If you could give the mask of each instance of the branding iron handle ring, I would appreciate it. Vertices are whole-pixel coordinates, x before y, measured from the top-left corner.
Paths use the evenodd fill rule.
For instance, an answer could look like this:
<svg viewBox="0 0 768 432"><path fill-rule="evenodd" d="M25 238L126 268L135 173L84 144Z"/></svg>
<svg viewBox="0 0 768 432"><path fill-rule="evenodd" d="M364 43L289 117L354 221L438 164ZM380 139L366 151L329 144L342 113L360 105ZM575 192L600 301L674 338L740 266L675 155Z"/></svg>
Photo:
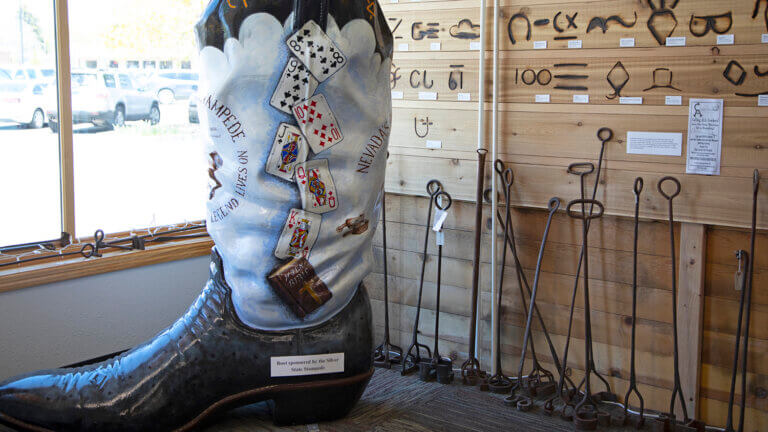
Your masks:
<svg viewBox="0 0 768 432"><path fill-rule="evenodd" d="M681 185L680 181L676 178L671 176L666 176L659 180L657 188L660 194L665 198L670 201L679 195L681 189ZM667 194L664 190L663 186L665 182L669 182L673 182L676 188L672 194Z"/></svg>
<svg viewBox="0 0 768 432"><path fill-rule="evenodd" d="M594 219L602 217L604 210L604 205L600 201L592 199L576 199L571 201L567 204L566 211L569 217L579 219L583 219L587 220ZM597 207L598 211L590 214L581 211L575 212L573 211L572 207L576 205L586 206L588 204L594 207L591 208Z"/></svg>
<svg viewBox="0 0 768 432"><path fill-rule="evenodd" d="M587 175L592 173L595 171L595 167L593 163L589 162L577 162L569 165L566 171L570 174L583 175Z"/></svg>
<svg viewBox="0 0 768 432"><path fill-rule="evenodd" d="M597 135L598 139L604 143L612 140L614 135L612 129L605 127L603 127L598 130Z"/></svg>
<svg viewBox="0 0 768 432"><path fill-rule="evenodd" d="M443 190L443 186L439 180L433 179L427 183L427 185L426 189L429 196L434 198L437 194Z"/></svg>
<svg viewBox="0 0 768 432"><path fill-rule="evenodd" d="M438 209L443 211L447 210L451 207L452 203L452 199L450 195L446 192L442 190L435 195L435 205ZM446 203L447 200L447 205Z"/></svg>

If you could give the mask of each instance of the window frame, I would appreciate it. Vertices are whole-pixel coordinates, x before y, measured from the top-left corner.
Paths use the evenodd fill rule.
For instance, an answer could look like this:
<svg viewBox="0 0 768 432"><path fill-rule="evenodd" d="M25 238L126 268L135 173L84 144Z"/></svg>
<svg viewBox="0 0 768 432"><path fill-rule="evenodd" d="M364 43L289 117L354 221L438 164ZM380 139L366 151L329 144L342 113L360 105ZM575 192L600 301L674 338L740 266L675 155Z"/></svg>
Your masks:
<svg viewBox="0 0 768 432"><path fill-rule="evenodd" d="M168 241L142 250L120 251L110 250L101 257L61 259L53 259L49 261L22 263L0 270L0 293L17 289L135 267L202 256L210 253L213 242L207 234L203 237ZM72 90L69 27L68 0L53 0L54 9L55 55L57 86L57 100L59 120L59 153L62 239L39 241L18 245L20 250L27 246L30 251L37 249L44 243L57 243L62 246L64 238L79 238L75 226L74 156L73 147ZM82 242L92 241L92 238L80 238Z"/></svg>

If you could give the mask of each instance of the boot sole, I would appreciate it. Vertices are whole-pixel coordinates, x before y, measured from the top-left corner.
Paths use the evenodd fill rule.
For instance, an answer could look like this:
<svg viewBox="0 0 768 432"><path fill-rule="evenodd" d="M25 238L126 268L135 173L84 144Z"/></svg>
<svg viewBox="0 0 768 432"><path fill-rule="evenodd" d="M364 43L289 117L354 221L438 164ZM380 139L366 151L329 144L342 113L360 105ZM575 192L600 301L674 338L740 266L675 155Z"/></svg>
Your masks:
<svg viewBox="0 0 768 432"><path fill-rule="evenodd" d="M193 430L215 414L227 410L271 399L272 417L273 421L277 426L313 423L338 419L347 415L361 396L374 372L372 367L368 372L339 379L315 381L303 383L270 385L231 395L214 403L189 422L173 431L182 432ZM0 422L10 427L30 432L54 432L56 431L26 423L4 414L0 412Z"/></svg>

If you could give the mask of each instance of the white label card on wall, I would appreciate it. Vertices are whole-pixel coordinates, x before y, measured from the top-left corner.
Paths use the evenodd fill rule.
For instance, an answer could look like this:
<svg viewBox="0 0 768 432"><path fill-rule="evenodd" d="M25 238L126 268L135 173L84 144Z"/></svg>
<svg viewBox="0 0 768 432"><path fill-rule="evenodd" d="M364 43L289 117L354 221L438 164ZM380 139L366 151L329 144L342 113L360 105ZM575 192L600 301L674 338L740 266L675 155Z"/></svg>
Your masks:
<svg viewBox="0 0 768 432"><path fill-rule="evenodd" d="M687 145L686 174L720 175L720 170L722 139L723 113L724 103L723 99L689 99L689 111Z"/></svg>
<svg viewBox="0 0 768 432"><path fill-rule="evenodd" d="M589 95L573 95L573 103L577 103L588 104L589 102Z"/></svg>
<svg viewBox="0 0 768 432"><path fill-rule="evenodd" d="M550 95L548 94L539 94L535 95L535 102L538 103L549 103L550 101Z"/></svg>
<svg viewBox="0 0 768 432"><path fill-rule="evenodd" d="M390 0L390 3L398 3L399 0Z"/></svg>
<svg viewBox="0 0 768 432"><path fill-rule="evenodd" d="M430 50L435 51L440 51L441 49L441 43L439 42L434 42L430 43Z"/></svg>
<svg viewBox="0 0 768 432"><path fill-rule="evenodd" d="M398 44L398 51L409 51L409 47L408 43L402 43Z"/></svg>
<svg viewBox="0 0 768 432"><path fill-rule="evenodd" d="M403 99L404 95L402 91L394 91L394 89L391 93L392 100L393 99Z"/></svg>
<svg viewBox="0 0 768 432"><path fill-rule="evenodd" d="M578 49L582 48L582 40L569 40L568 43L568 48L571 49Z"/></svg>
<svg viewBox="0 0 768 432"><path fill-rule="evenodd" d="M643 98L641 97L620 97L619 103L622 104L641 105L643 102Z"/></svg>
<svg viewBox="0 0 768 432"><path fill-rule="evenodd" d="M418 95L418 99L421 100L437 100L437 93L435 92L419 92Z"/></svg>
<svg viewBox="0 0 768 432"><path fill-rule="evenodd" d="M439 209L440 208L435 208L434 220L432 230L436 232L440 232L446 219L447 219L448 213L447 211Z"/></svg>
<svg viewBox="0 0 768 432"><path fill-rule="evenodd" d="M470 42L469 47L470 50L480 50L481 48L481 43L479 42Z"/></svg>
<svg viewBox="0 0 768 432"><path fill-rule="evenodd" d="M541 41L534 41L533 46L534 49L546 49L547 47L547 41L545 40Z"/></svg>
<svg viewBox="0 0 768 432"><path fill-rule="evenodd" d="M686 46L686 37L667 37L666 40L666 46Z"/></svg>
<svg viewBox="0 0 768 432"><path fill-rule="evenodd" d="M768 94L763 94L758 96L758 106L760 107L764 107L768 106Z"/></svg>
<svg viewBox="0 0 768 432"><path fill-rule="evenodd" d="M666 96L665 99L665 104L668 105L682 105L682 96L678 96L677 95L673 96Z"/></svg>
<svg viewBox="0 0 768 432"><path fill-rule="evenodd" d="M768 43L768 34L762 34L761 39L761 43Z"/></svg>
<svg viewBox="0 0 768 432"><path fill-rule="evenodd" d="M458 93L457 96L457 100L460 101L469 101L471 100L471 96L470 93Z"/></svg>
<svg viewBox="0 0 768 432"><path fill-rule="evenodd" d="M682 133L637 132L629 131L627 134L627 154L634 154L657 155L668 156L682 156Z"/></svg>
<svg viewBox="0 0 768 432"><path fill-rule="evenodd" d="M426 143L426 148L433 149L441 149L442 147L442 142L439 140L427 140Z"/></svg>
<svg viewBox="0 0 768 432"><path fill-rule="evenodd" d="M326 354L295 356L270 357L270 373L271 377L303 376L344 372L344 353L330 353Z"/></svg>
<svg viewBox="0 0 768 432"><path fill-rule="evenodd" d="M718 35L717 38L717 45L732 45L735 43L735 39L734 34L727 34L723 35Z"/></svg>
<svg viewBox="0 0 768 432"><path fill-rule="evenodd" d="M436 234L436 245L439 246L443 246L445 245L445 241L444 232L442 231L438 231Z"/></svg>
<svg viewBox="0 0 768 432"><path fill-rule="evenodd" d="M633 38L621 38L620 41L620 47L635 47L635 39Z"/></svg>

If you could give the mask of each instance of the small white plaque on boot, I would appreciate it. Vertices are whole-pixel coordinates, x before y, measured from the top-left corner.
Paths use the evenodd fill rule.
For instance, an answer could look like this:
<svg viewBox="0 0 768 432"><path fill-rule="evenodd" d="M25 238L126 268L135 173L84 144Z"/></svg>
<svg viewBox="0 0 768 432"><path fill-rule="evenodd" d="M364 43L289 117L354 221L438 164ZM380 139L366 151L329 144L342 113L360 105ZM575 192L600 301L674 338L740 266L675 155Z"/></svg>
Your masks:
<svg viewBox="0 0 768 432"><path fill-rule="evenodd" d="M270 358L271 368L271 377L302 376L344 372L344 353L331 353L327 354L298 356L283 356Z"/></svg>

